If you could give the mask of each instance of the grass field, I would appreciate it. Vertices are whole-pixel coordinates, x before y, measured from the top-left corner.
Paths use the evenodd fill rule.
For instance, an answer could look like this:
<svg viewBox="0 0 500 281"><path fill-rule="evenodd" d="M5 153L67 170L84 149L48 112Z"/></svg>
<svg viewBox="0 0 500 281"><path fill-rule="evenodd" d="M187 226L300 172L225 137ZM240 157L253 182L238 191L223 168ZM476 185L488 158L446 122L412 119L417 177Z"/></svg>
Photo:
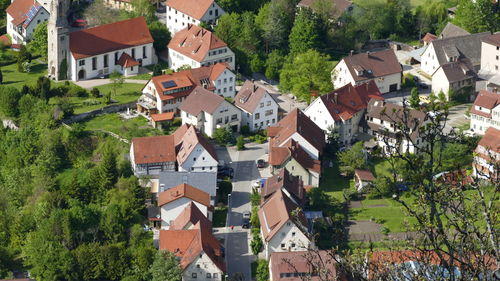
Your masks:
<svg viewBox="0 0 500 281"><path fill-rule="evenodd" d="M217 207L215 210L213 217L213 227L225 227L226 225L226 219L228 210L227 207Z"/></svg>
<svg viewBox="0 0 500 281"><path fill-rule="evenodd" d="M119 135L124 138L129 139L129 140L135 137L149 136L154 135L162 135L163 132L148 125L147 119L141 116L131 119L123 120L119 114L114 113L97 116L82 123L85 129L90 131L103 130L109 131Z"/></svg>
<svg viewBox="0 0 500 281"><path fill-rule="evenodd" d="M344 190L354 189L354 183L353 179L344 177L340 175L339 166L337 161L333 161L332 167L325 168L322 174L320 185L320 187L325 193L341 202L345 201L343 194Z"/></svg>
<svg viewBox="0 0 500 281"><path fill-rule="evenodd" d="M28 84L26 85L31 85L35 84L38 77L47 75L47 65L39 63L32 61L33 63L30 73L21 73L17 71L17 65L16 63L8 65L1 67L2 72L3 76L3 81L2 85L7 86L11 86L16 88L21 89L23 85Z"/></svg>
<svg viewBox="0 0 500 281"><path fill-rule="evenodd" d="M385 0L353 0L354 3L361 7L365 7L371 4L376 3L384 3L387 1ZM410 3L413 9L425 3L425 0L410 0Z"/></svg>

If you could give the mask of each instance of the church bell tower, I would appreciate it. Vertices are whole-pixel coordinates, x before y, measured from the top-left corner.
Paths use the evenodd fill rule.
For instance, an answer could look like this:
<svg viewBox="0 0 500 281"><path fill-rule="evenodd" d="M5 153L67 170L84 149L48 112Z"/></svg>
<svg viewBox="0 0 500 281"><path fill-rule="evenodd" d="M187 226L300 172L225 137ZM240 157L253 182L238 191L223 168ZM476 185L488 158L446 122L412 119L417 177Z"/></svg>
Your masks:
<svg viewBox="0 0 500 281"><path fill-rule="evenodd" d="M48 68L49 78L56 80L63 80L68 79L69 67L69 40L68 13L70 4L70 0L52 0L50 6L50 15L47 28L48 36ZM66 67L63 67L65 63Z"/></svg>

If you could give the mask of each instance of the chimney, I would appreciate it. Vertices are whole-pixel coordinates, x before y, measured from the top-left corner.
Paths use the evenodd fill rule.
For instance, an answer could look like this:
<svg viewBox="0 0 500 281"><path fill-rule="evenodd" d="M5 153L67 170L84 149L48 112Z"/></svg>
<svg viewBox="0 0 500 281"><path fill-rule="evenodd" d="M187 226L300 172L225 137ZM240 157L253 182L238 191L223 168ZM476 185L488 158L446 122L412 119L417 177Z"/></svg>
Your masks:
<svg viewBox="0 0 500 281"><path fill-rule="evenodd" d="M338 94L336 91L334 94L334 102L337 103L338 103Z"/></svg>
<svg viewBox="0 0 500 281"><path fill-rule="evenodd" d="M256 92L258 88L258 87L255 83L253 86L253 92Z"/></svg>
<svg viewBox="0 0 500 281"><path fill-rule="evenodd" d="M354 51L355 50L350 50L350 56L352 56Z"/></svg>

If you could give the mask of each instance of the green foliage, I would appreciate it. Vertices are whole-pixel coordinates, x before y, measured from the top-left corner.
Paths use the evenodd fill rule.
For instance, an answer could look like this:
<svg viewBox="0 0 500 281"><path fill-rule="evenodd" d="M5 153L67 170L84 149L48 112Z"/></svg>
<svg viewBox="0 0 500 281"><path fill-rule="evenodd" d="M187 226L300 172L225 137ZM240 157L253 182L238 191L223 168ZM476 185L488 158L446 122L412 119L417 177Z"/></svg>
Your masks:
<svg viewBox="0 0 500 281"><path fill-rule="evenodd" d="M164 24L159 21L155 20L148 25L151 34L154 40L153 46L156 51L156 52L160 52L166 49L166 48L168 44L171 39L171 35L165 24ZM155 76L155 74L152 75Z"/></svg>
<svg viewBox="0 0 500 281"><path fill-rule="evenodd" d="M155 11L155 9L150 0L132 0L131 3L133 9L132 13L131 11L133 17L140 17L140 16L144 17L147 23L150 23L156 20Z"/></svg>
<svg viewBox="0 0 500 281"><path fill-rule="evenodd" d="M366 157L363 148L363 142L358 142L350 148L344 151L337 154L339 159L340 167L340 171L350 176L354 174L354 169L362 169L366 167Z"/></svg>
<svg viewBox="0 0 500 281"><path fill-rule="evenodd" d="M250 198L251 205L252 207L256 207L260 206L261 202L261 196L259 190L255 188L252 188L252 192Z"/></svg>
<svg viewBox="0 0 500 281"><path fill-rule="evenodd" d="M317 50L320 46L319 26L315 16L309 9L300 9L297 16L296 16L294 24L289 37L289 44L290 52L292 56L298 54L303 53L311 49Z"/></svg>
<svg viewBox="0 0 500 281"><path fill-rule="evenodd" d="M213 139L215 139L218 145L224 146L228 144L231 140L233 136L232 137L232 132L227 128L217 128L213 134Z"/></svg>
<svg viewBox="0 0 500 281"><path fill-rule="evenodd" d="M228 202L228 194L231 194L232 190L232 183L228 180L224 180L218 183L218 197L219 203L227 204Z"/></svg>
<svg viewBox="0 0 500 281"><path fill-rule="evenodd" d="M409 102L411 107L416 109L420 107L420 100L419 95L418 88L414 87L415 88L412 88L410 97Z"/></svg>
<svg viewBox="0 0 500 281"><path fill-rule="evenodd" d="M118 173L116 167L116 155L113 149L108 145L104 150L101 161L98 167L98 172L97 176L99 183L100 190L104 193L109 189L113 187L118 177Z"/></svg>
<svg viewBox="0 0 500 281"><path fill-rule="evenodd" d="M265 76L270 79L277 80L279 79L280 72L283 66L284 61L285 59L280 50L273 50L268 56L265 65Z"/></svg>
<svg viewBox="0 0 500 281"><path fill-rule="evenodd" d="M67 63L67 59L66 58L62 58L64 59L62 60L59 67L58 80L66 80L67 78L68 67Z"/></svg>
<svg viewBox="0 0 500 281"><path fill-rule="evenodd" d="M179 72L185 70L190 70L191 68L191 66L187 64L185 64L183 65L178 68L177 68L176 72Z"/></svg>
<svg viewBox="0 0 500 281"><path fill-rule="evenodd" d="M6 117L17 117L18 113L19 113L18 108L18 104L21 97L21 96L20 92L16 89L12 87L7 86L4 86L0 87L0 113Z"/></svg>
<svg viewBox="0 0 500 281"><path fill-rule="evenodd" d="M31 62L32 56L30 52L28 52L25 45L21 45L21 47L17 55L17 71L20 72L26 72L24 67L25 63L27 63Z"/></svg>
<svg viewBox="0 0 500 281"><path fill-rule="evenodd" d="M328 195L320 188L312 188L307 194L308 200L309 198L309 203L311 207L311 209L316 210L322 210L326 208L330 205L330 199Z"/></svg>
<svg viewBox="0 0 500 281"><path fill-rule="evenodd" d="M47 34L47 21L44 21L36 26L33 32L31 41L28 44L28 48L32 53L40 56L45 59L47 58L48 47Z"/></svg>
<svg viewBox="0 0 500 281"><path fill-rule="evenodd" d="M419 26L422 34L429 32L433 34L438 34L440 29L448 19L448 15L447 8L449 7L445 0L440 0L436 1L432 0L426 0L423 5L418 6L416 9L415 14L417 17Z"/></svg>
<svg viewBox="0 0 500 281"><path fill-rule="evenodd" d="M268 281L269 279L269 265L267 260L263 259L259 259L258 262L256 273L256 277L257 281Z"/></svg>
<svg viewBox="0 0 500 281"><path fill-rule="evenodd" d="M394 192L394 184L390 178L385 176L380 176L376 178L374 182L374 186L370 188L369 193L369 198L380 198L387 197L391 196Z"/></svg>
<svg viewBox="0 0 500 281"><path fill-rule="evenodd" d="M124 78L123 75L115 70L109 76L109 78L111 82L111 86L113 90L113 93L116 97L117 90L122 87L124 82Z"/></svg>
<svg viewBox="0 0 500 281"><path fill-rule="evenodd" d="M261 235L254 235L251 241L250 247L251 245L252 252L254 255L258 255L258 254L261 250L263 246L263 242L260 236Z"/></svg>
<svg viewBox="0 0 500 281"><path fill-rule="evenodd" d="M43 76L42 76L37 79L36 86L34 91L37 96L46 101L48 101L52 94L51 91L51 82L47 77Z"/></svg>
<svg viewBox="0 0 500 281"><path fill-rule="evenodd" d="M259 209L259 205L255 206L252 206L252 209L250 221L253 230L254 229L260 229L260 222L258 214Z"/></svg>
<svg viewBox="0 0 500 281"><path fill-rule="evenodd" d="M83 14L84 19L85 19L90 27L116 22L120 20L133 17L132 13L124 14L126 18L122 18L122 15L120 15L120 10L111 8L110 6L106 5L103 0L98 0L92 2L85 10Z"/></svg>
<svg viewBox="0 0 500 281"><path fill-rule="evenodd" d="M90 93L92 96L92 97L96 98L100 97L101 94L98 88L92 88L92 91L91 89Z"/></svg>
<svg viewBox="0 0 500 281"><path fill-rule="evenodd" d="M260 9L255 19L256 24L262 31L262 37L264 42L266 53L274 49L282 49L286 50L288 46L288 40L293 24L295 17L295 7L296 3L294 1L280 0L276 0L264 4Z"/></svg>
<svg viewBox="0 0 500 281"><path fill-rule="evenodd" d="M455 143L446 143L443 150L442 157L442 166L440 170L445 171L454 171L466 168L468 168L472 162L473 158L472 150L467 144Z"/></svg>
<svg viewBox="0 0 500 281"><path fill-rule="evenodd" d="M157 64L155 64L153 68L153 74L151 75L155 76L162 75L162 70L161 65Z"/></svg>
<svg viewBox="0 0 500 281"><path fill-rule="evenodd" d="M0 86L3 82L3 74L1 68L0 71Z"/></svg>
<svg viewBox="0 0 500 281"><path fill-rule="evenodd" d="M242 135L240 135L237 139L236 143L237 149L238 150L240 151L245 149L245 143L244 139Z"/></svg>
<svg viewBox="0 0 500 281"><path fill-rule="evenodd" d="M242 127L241 125L240 132L241 134L246 136L250 134L250 129L248 125L243 125Z"/></svg>
<svg viewBox="0 0 500 281"><path fill-rule="evenodd" d="M332 90L332 86L330 74L332 68L332 64L330 61L330 57L313 50L308 51L298 55L289 62L285 63L280 74L280 88L284 91L290 91L298 98L309 102L311 98L311 91L318 91L321 95Z"/></svg>
<svg viewBox="0 0 500 281"><path fill-rule="evenodd" d="M493 1L485 0L470 1L466 0L460 0L458 3L454 18L453 18L452 22L457 25L472 33L484 32L486 31L495 32L500 29L500 17L498 4Z"/></svg>
<svg viewBox="0 0 500 281"><path fill-rule="evenodd" d="M173 281L182 281L182 270L174 254L166 251L158 251L154 257L154 261L149 270L152 277L151 281L162 281L166 280Z"/></svg>
<svg viewBox="0 0 500 281"><path fill-rule="evenodd" d="M416 87L416 84L414 80L414 76L412 74L408 73L407 73L403 75L402 87L408 89L408 88L412 88Z"/></svg>

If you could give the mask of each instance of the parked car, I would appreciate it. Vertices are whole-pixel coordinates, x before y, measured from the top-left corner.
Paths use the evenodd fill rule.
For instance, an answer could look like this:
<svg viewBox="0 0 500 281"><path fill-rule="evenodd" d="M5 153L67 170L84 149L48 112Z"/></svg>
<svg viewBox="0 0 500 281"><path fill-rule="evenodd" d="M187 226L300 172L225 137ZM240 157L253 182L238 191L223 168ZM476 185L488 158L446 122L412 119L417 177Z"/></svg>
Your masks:
<svg viewBox="0 0 500 281"><path fill-rule="evenodd" d="M87 21L83 19L76 19L71 25L74 27L86 27L87 25Z"/></svg>
<svg viewBox="0 0 500 281"><path fill-rule="evenodd" d="M420 80L421 79L417 76L413 76L413 78L415 82L419 82Z"/></svg>
<svg viewBox="0 0 500 281"><path fill-rule="evenodd" d="M422 103L429 104L431 102L429 97L428 96L424 96L420 95L419 98Z"/></svg>
<svg viewBox="0 0 500 281"><path fill-rule="evenodd" d="M249 211L244 211L242 214L243 218L246 219L244 218L250 219L251 215L251 212Z"/></svg>
<svg viewBox="0 0 500 281"><path fill-rule="evenodd" d="M248 219L243 219L242 228L247 229L251 228L250 227L250 220Z"/></svg>
<svg viewBox="0 0 500 281"><path fill-rule="evenodd" d="M427 84L422 82L423 83L418 83L418 86L423 89L428 89L428 85Z"/></svg>
<svg viewBox="0 0 500 281"><path fill-rule="evenodd" d="M265 163L267 163L262 159L258 159L256 162L257 169L258 168L263 168L265 167Z"/></svg>

